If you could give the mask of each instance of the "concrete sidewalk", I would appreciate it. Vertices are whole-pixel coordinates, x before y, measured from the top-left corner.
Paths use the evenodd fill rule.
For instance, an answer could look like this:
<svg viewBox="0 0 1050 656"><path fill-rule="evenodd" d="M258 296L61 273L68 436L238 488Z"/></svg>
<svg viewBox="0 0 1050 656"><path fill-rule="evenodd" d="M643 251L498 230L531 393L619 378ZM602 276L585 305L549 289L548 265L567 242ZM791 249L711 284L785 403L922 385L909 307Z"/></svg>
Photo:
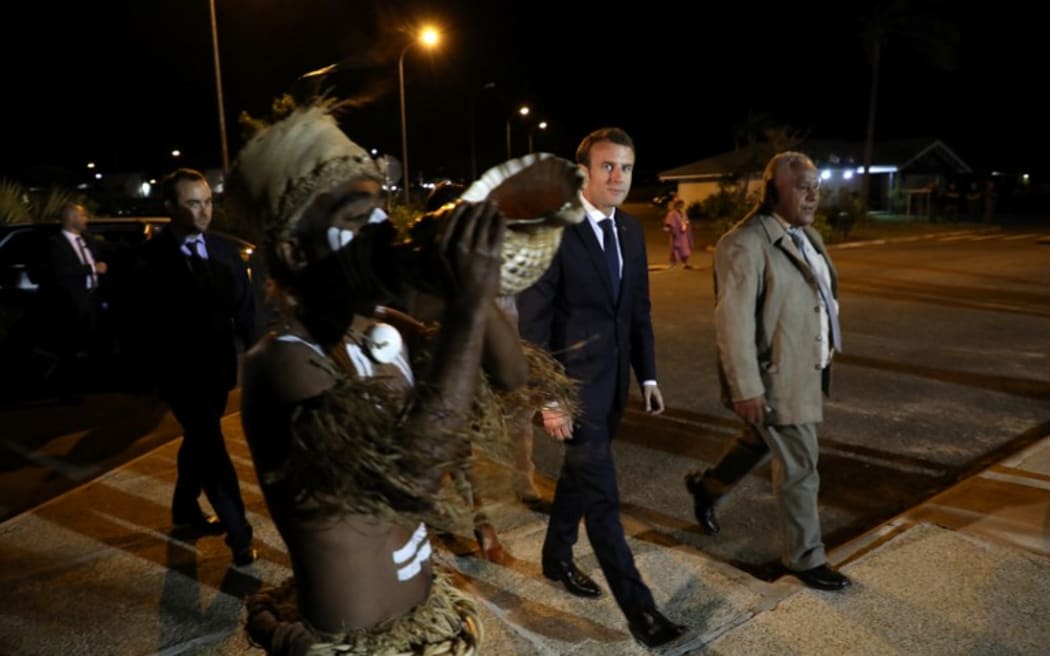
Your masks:
<svg viewBox="0 0 1050 656"><path fill-rule="evenodd" d="M816 593L787 575L769 584L689 546L659 540L666 528L649 523L662 516L652 508L631 509L623 518L641 571L666 615L693 628L663 654L924 654L1047 654L1050 642L1050 437L833 551L829 557L855 580L855 587L843 593ZM261 557L253 567L229 569L229 554L219 536L189 542L169 533L169 511L178 442L168 443L88 484L0 525L0 653L7 655L218 654L263 653L252 649L243 634L241 597L263 584L277 584L291 573L287 554L266 513L236 415L223 420L230 449L237 465ZM483 609L486 638L483 653L498 655L598 654L606 656L649 653L633 641L609 594L596 601L573 598L541 576L538 559L546 517L519 507L504 507L495 512L506 549L517 557L509 566L496 566L467 553L474 545L466 535L437 545L435 559L456 571L458 585L477 597ZM605 586L585 539L580 540L576 561ZM550 479L541 479L544 495L551 497Z"/></svg>

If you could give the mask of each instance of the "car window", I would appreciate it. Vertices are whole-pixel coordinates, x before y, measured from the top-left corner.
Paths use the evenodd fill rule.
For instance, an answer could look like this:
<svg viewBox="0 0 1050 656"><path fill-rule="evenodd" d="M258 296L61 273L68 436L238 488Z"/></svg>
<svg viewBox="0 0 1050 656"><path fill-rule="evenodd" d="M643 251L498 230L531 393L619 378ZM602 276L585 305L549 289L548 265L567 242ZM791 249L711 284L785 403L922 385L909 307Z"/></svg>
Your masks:
<svg viewBox="0 0 1050 656"><path fill-rule="evenodd" d="M46 241L52 232L29 228L11 232L0 243L0 284L3 288L24 287L28 284L38 285L41 281L43 273L47 265Z"/></svg>

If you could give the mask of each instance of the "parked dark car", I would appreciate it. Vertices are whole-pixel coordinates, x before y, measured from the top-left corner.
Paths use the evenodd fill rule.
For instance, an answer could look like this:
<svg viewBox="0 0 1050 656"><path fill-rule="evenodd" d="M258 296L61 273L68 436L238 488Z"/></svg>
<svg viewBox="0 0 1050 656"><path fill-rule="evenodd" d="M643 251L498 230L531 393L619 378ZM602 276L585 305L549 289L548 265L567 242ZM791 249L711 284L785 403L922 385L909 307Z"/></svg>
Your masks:
<svg viewBox="0 0 1050 656"><path fill-rule="evenodd" d="M47 341L50 329L45 294L49 273L48 241L61 230L58 223L0 225L0 363L0 401L12 395L23 396L45 390L57 364ZM95 218L88 223L88 234L95 239L100 258L110 267L101 280L99 291L110 320L102 323L100 329L112 333L102 335L103 341L114 346L102 355L108 361L92 363L92 370L111 374L107 385L121 387L134 382L119 380L126 368L120 351L119 318L135 311L135 301L122 293L119 281L133 270L135 253L139 246L157 232L166 228L170 219L161 217ZM233 241L247 265L254 250L253 244L234 236L210 231L209 234Z"/></svg>

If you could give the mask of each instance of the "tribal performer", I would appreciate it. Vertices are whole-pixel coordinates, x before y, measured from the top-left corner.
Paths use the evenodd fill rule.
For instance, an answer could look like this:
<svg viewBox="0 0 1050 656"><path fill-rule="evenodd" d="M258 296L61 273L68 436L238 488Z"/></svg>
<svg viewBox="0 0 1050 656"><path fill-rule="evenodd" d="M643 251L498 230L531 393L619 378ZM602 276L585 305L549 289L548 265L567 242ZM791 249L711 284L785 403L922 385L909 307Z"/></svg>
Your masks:
<svg viewBox="0 0 1050 656"><path fill-rule="evenodd" d="M484 440L489 418L511 411L479 408L479 399L493 399L487 379L499 380L501 369L524 369L522 348L493 302L504 278L536 279L551 259L548 253L530 264L539 271L521 274L521 257L507 251L541 233L530 228L511 240L505 205L515 205L509 193L501 202L498 188L475 202L460 202L419 219L403 240L380 207L382 174L367 152L344 135L333 116L333 102L291 108L283 119L261 127L240 153L228 181L227 204L230 212L253 228L267 263L270 293L280 314L274 329L245 356L241 418L269 513L288 549L294 577L246 598L249 639L272 654L359 654L476 653L482 636L476 608L433 564L427 526L452 526L472 511L452 482ZM412 296L436 296L443 300L436 327L393 308L413 310ZM534 211L556 217L563 225L575 217L575 209L563 206L576 193L571 189L555 202L553 193L530 195L553 206ZM504 398L530 404L551 388L534 395L512 391L514 375L504 377ZM530 387L543 372L530 360Z"/></svg>

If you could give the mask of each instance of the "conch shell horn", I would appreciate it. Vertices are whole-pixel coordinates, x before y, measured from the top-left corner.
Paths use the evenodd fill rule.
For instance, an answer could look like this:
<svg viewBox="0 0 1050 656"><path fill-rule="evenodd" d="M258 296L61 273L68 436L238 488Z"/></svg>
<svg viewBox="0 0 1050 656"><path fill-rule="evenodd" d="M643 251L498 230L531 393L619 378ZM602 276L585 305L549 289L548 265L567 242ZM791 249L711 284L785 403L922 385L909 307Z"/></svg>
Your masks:
<svg viewBox="0 0 1050 656"><path fill-rule="evenodd" d="M503 241L500 295L513 295L525 290L539 279L549 266L560 243L564 227L581 222L585 213L579 198L579 191L583 178L577 166L568 160L546 153L538 153L507 161L487 171L460 196L460 200L471 202L494 200L507 220L508 229Z"/></svg>

